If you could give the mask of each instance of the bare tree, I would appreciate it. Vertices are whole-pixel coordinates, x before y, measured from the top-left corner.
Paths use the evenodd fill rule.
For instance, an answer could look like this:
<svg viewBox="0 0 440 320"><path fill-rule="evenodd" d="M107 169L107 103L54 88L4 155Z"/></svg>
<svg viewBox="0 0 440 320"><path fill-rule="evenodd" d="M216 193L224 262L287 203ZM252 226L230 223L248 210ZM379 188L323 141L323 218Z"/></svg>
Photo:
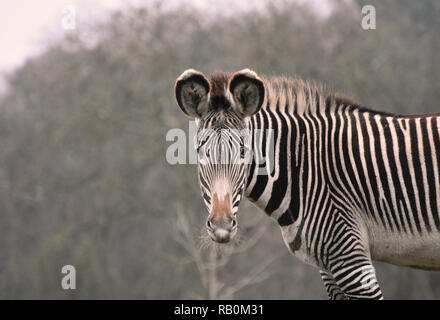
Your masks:
<svg viewBox="0 0 440 320"><path fill-rule="evenodd" d="M263 218L260 217L257 221L247 228L246 233L248 236L246 240L239 240L237 244L221 245L212 243L208 235L202 235L200 240L196 238L195 233L190 226L190 217L181 209L176 209L177 217L174 221L174 238L185 251L187 259L174 259L181 264L194 263L198 270L202 286L205 290L201 295L191 291L191 298L208 299L233 299L235 294L239 291L247 287L264 281L270 278L273 273L268 267L285 252L269 255L262 263L254 265L246 274L238 279L224 279L221 274L221 270L226 268L233 257L243 253L255 247L267 229L268 224L261 223Z"/></svg>

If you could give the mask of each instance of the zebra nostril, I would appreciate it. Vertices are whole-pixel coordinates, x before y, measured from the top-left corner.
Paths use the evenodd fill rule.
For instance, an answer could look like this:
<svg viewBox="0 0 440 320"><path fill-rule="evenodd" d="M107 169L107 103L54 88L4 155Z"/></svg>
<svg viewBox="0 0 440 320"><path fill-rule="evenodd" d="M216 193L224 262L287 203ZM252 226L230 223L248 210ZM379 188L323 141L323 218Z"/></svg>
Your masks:
<svg viewBox="0 0 440 320"><path fill-rule="evenodd" d="M208 219L206 225L208 229L213 230L213 227L210 219Z"/></svg>

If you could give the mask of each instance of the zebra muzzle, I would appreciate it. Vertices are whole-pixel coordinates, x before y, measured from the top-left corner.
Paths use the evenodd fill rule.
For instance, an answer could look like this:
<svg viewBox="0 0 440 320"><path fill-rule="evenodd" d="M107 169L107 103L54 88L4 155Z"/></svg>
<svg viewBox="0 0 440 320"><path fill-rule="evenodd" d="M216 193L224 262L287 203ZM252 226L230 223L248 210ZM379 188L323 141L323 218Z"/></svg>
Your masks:
<svg viewBox="0 0 440 320"><path fill-rule="evenodd" d="M231 203L229 193L219 199L217 193L214 193L212 206L211 211L206 224L208 232L212 240L221 243L225 243L230 241L236 233L237 225L237 221L235 216L232 212Z"/></svg>
<svg viewBox="0 0 440 320"><path fill-rule="evenodd" d="M220 243L226 243L230 241L236 233L237 227L237 222L235 217L231 218L227 218L215 219L211 218L207 220L207 227L208 233L213 241Z"/></svg>

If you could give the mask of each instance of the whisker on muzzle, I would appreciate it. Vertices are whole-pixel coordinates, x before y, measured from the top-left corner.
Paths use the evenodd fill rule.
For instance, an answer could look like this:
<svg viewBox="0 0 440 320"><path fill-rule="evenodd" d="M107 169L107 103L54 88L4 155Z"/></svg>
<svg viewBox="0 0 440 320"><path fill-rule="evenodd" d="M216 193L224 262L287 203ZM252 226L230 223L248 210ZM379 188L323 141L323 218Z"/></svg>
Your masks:
<svg viewBox="0 0 440 320"><path fill-rule="evenodd" d="M202 227L200 231L200 237L199 235L200 245L200 249L212 249L217 251L218 252L222 252L228 248L232 247L236 248L240 245L242 241L241 240L242 238L240 233L238 231L237 233L229 242L225 243L219 243L214 241L209 234L206 228L207 227Z"/></svg>

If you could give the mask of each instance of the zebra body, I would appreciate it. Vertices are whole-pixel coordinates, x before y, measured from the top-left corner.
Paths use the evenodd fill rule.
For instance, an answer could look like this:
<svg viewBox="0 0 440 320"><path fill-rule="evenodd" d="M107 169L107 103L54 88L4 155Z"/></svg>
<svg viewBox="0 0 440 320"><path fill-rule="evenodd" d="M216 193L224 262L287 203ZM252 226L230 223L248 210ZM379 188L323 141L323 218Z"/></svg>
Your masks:
<svg viewBox="0 0 440 320"><path fill-rule="evenodd" d="M323 219L331 217L323 215L323 208L329 211L328 215L344 214L348 211L362 233L362 241L367 244L373 259L403 265L437 270L440 265L440 186L439 182L440 116L399 117L360 108L351 102L329 96L324 96L315 88L316 92L310 92L306 84L286 79L265 80L268 87L275 82L275 88L270 89L269 103L250 119L253 128L263 121L256 118L275 118L281 140L277 144L290 145L290 158L287 153L277 152L275 162L280 164L283 155L287 166L275 168L275 175L287 176L284 192L280 193L274 185L278 179L267 179L263 176L257 176L249 183L246 194L249 199L280 223L284 239L289 246L298 237L304 245L298 253L306 261L312 261L319 266L322 262L318 257L322 248L313 249L311 235L324 240L320 234L313 235L313 228L317 222L326 223ZM310 101L315 107L307 106L303 112L297 112L298 101L308 94L315 95ZM266 210L273 197L283 199L284 205ZM293 196L291 191L293 182L302 185ZM303 223L302 234L297 235L304 217L315 217ZM258 191L269 196L258 196ZM298 204L292 198L301 199ZM413 160L415 153L419 160Z"/></svg>
<svg viewBox="0 0 440 320"><path fill-rule="evenodd" d="M245 125L250 130L248 148L268 150L267 142L274 141L273 157L266 157L264 165L255 160L246 167L244 196L278 222L286 245L295 256L319 269L330 298L383 298L372 265L372 259L400 265L440 271L440 115L413 116L405 117L370 110L308 83L288 78L260 78L247 69L233 75L221 73L211 75L207 100L223 95L223 107L205 115L210 121L200 117L199 130L208 124L219 122L219 114L227 115L234 105L254 100L260 91L250 88L259 81L264 85L264 98L258 111L243 118ZM231 213L235 214L241 193L231 191ZM199 171L203 194L216 193L215 189L204 192L204 173ZM209 196L203 197L212 215L213 207ZM240 81L246 83L241 87L235 84ZM261 169L266 170L266 174L261 174ZM207 108L214 108L208 102ZM262 136L255 132L264 132Z"/></svg>

